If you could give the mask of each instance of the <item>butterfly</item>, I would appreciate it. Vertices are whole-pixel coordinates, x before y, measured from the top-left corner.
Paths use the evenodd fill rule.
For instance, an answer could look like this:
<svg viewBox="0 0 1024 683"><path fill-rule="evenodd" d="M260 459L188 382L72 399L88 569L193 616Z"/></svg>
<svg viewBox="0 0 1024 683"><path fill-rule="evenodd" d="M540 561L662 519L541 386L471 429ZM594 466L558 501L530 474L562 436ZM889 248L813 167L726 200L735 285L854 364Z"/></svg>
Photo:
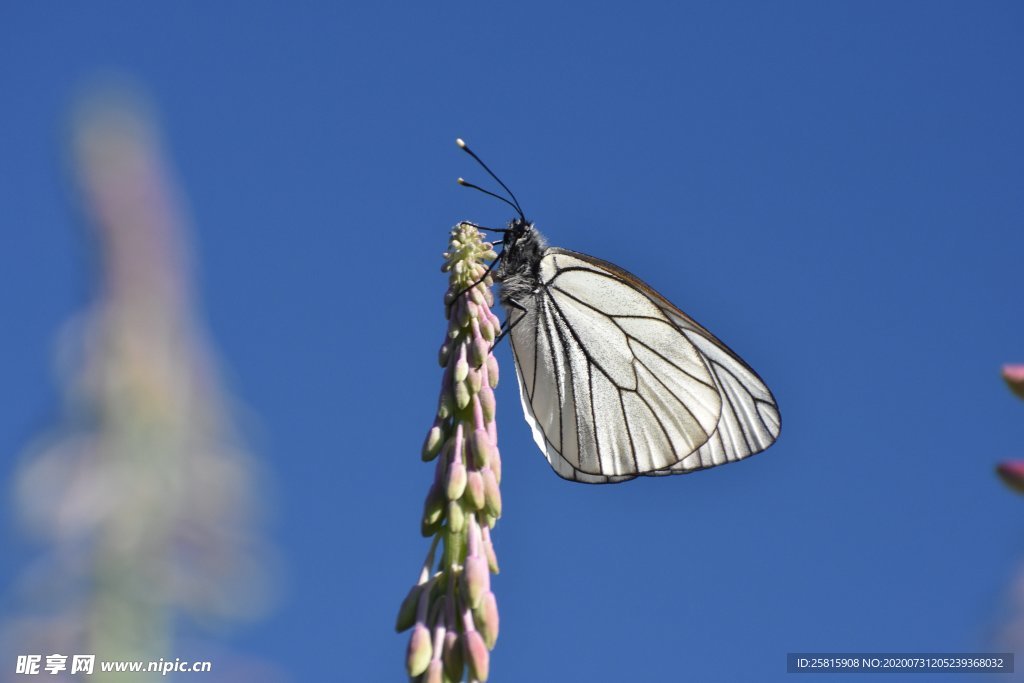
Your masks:
<svg viewBox="0 0 1024 683"><path fill-rule="evenodd" d="M638 477L687 473L746 458L766 449L780 436L781 420L776 400L756 372L714 335L639 278L606 260L549 245L522 211L513 193L461 140L456 141L507 191L512 201L459 179L459 183L499 198L519 213L504 229L487 228L502 233L501 251L491 265L495 280L500 283L499 298L507 314L504 336L509 336L525 416L537 444L559 477L586 483L614 483Z"/></svg>

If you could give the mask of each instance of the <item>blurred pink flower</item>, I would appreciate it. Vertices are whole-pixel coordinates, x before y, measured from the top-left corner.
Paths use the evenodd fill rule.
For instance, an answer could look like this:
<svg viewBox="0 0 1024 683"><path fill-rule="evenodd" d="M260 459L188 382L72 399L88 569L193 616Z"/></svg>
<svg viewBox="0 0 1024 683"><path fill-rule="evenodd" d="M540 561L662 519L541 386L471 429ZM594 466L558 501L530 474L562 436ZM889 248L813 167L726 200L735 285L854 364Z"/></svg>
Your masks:
<svg viewBox="0 0 1024 683"><path fill-rule="evenodd" d="M1024 365L1020 364L1008 364L1003 366L1002 371L1002 375L1009 388L1020 398L1024 398Z"/></svg>
<svg viewBox="0 0 1024 683"><path fill-rule="evenodd" d="M94 653L98 659L158 660L177 656L172 647L183 615L204 623L254 617L267 609L272 579L266 568L269 550L255 532L262 505L255 462L245 451L230 421L230 407L196 314L190 286L185 221L167 171L154 125L137 99L120 93L93 98L77 111L73 123L73 160L84 204L95 229L99 283L94 303L62 335L60 366L65 407L58 425L30 446L16 476L16 506L26 528L47 545L43 557L27 573L20 592L29 613L6 627L5 645L27 652ZM90 680L107 678L98 669ZM220 668L222 681L231 674Z"/></svg>
<svg viewBox="0 0 1024 683"><path fill-rule="evenodd" d="M996 467L996 472L1005 484L1020 493L1024 493L1024 461L1009 461L1001 463Z"/></svg>
<svg viewBox="0 0 1024 683"><path fill-rule="evenodd" d="M1024 461L1020 460L1002 462L996 466L996 471L1001 480L1012 489L1019 493L1024 493ZM1008 387L1019 397L1024 399L1024 364L1005 364L1002 369L1002 376Z"/></svg>

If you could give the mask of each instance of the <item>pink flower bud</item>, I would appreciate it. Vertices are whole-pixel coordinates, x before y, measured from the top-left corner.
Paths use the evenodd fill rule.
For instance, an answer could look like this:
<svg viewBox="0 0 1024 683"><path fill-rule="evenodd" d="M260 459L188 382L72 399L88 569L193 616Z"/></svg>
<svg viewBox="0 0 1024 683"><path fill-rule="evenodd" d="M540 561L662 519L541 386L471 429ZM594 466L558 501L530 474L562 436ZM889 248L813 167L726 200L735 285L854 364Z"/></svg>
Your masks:
<svg viewBox="0 0 1024 683"><path fill-rule="evenodd" d="M487 384L482 387L478 395L482 410L483 418L485 422L490 422L495 419L496 409L495 395L491 387Z"/></svg>
<svg viewBox="0 0 1024 683"><path fill-rule="evenodd" d="M479 368L484 364L490 352L490 344L483 338L477 325L474 321L474 337L470 351L471 360L474 367Z"/></svg>
<svg viewBox="0 0 1024 683"><path fill-rule="evenodd" d="M494 474L496 482L500 485L501 479L501 475L502 461L499 453L496 447L489 464L489 465ZM497 441L492 434L492 442ZM493 426L494 422L490 424Z"/></svg>
<svg viewBox="0 0 1024 683"><path fill-rule="evenodd" d="M486 559L481 555L469 556L465 559L464 571L464 578L470 607L474 608L479 605L484 594L490 590L490 574Z"/></svg>
<svg viewBox="0 0 1024 683"><path fill-rule="evenodd" d="M483 639L479 633L475 631L469 631L463 635L462 639L464 644L466 659L471 675L479 681L486 681L489 673L489 652Z"/></svg>
<svg viewBox="0 0 1024 683"><path fill-rule="evenodd" d="M444 683L443 666L441 659L436 659L431 661L422 679L423 683Z"/></svg>
<svg viewBox="0 0 1024 683"><path fill-rule="evenodd" d="M455 433L451 440L452 446L452 453L451 458L452 462L463 462L464 434L464 430L462 422L456 422Z"/></svg>
<svg viewBox="0 0 1024 683"><path fill-rule="evenodd" d="M464 497L474 510L479 510L483 508L485 503L484 483L480 472L476 470L468 471L467 480L467 484Z"/></svg>
<svg viewBox="0 0 1024 683"><path fill-rule="evenodd" d="M489 436L485 429L475 429L472 434L469 441L471 453L473 457L473 466L478 469L486 467L491 458L491 454L494 449Z"/></svg>

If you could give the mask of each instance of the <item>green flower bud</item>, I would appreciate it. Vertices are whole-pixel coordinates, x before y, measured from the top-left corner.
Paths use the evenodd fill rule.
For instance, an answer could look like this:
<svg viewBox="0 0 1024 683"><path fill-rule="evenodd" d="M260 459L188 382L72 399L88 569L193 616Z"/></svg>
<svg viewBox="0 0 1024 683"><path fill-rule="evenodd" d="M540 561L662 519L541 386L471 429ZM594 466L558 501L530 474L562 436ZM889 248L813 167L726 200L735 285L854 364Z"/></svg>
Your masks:
<svg viewBox="0 0 1024 683"><path fill-rule="evenodd" d="M490 343L494 342L495 336L495 329L488 319L482 319L480 322L480 332L483 339Z"/></svg>
<svg viewBox="0 0 1024 683"><path fill-rule="evenodd" d="M492 470L488 468L481 471L484 485L485 509L488 515L496 519L500 517L502 507L500 490L494 474ZM487 525L493 528L494 524L490 523Z"/></svg>
<svg viewBox="0 0 1024 683"><path fill-rule="evenodd" d="M445 418L454 412L454 396L452 390L447 386L443 386L440 394L439 405L439 414L443 411L445 414Z"/></svg>
<svg viewBox="0 0 1024 683"><path fill-rule="evenodd" d="M460 462L453 462L449 467L447 481L446 494L448 499L455 502L461 498L466 488L467 482L467 471L464 463Z"/></svg>
<svg viewBox="0 0 1024 683"><path fill-rule="evenodd" d="M421 526L421 534L426 537L432 536L436 533L444 519L444 515L447 500L435 482L431 487L427 495L424 505L424 511Z"/></svg>
<svg viewBox="0 0 1024 683"><path fill-rule="evenodd" d="M452 532L461 533L465 528L465 514L461 504L457 500L453 500L448 503L448 525Z"/></svg>
<svg viewBox="0 0 1024 683"><path fill-rule="evenodd" d="M473 609L473 618L477 628L483 638L488 649L493 650L498 636L499 620L496 598L493 592L488 591L483 597L479 605Z"/></svg>
<svg viewBox="0 0 1024 683"><path fill-rule="evenodd" d="M464 653L457 635L454 631L450 630L446 633L442 653L442 658L444 662L444 668L447 678L451 681L457 682L462 680L464 667Z"/></svg>
<svg viewBox="0 0 1024 683"><path fill-rule="evenodd" d="M482 538L483 542L482 545L484 553L488 561L488 566L492 574L500 574L500 569L497 561L496 556L490 536L489 529L484 529Z"/></svg>
<svg viewBox="0 0 1024 683"><path fill-rule="evenodd" d="M459 381L454 384L454 393L456 406L461 410L465 409L468 406L471 399L471 394L467 383L463 381Z"/></svg>
<svg viewBox="0 0 1024 683"><path fill-rule="evenodd" d="M453 378L455 382L463 382L466 378L469 372L470 367L465 357L465 345L460 345L460 350L459 357L454 368L454 373Z"/></svg>
<svg viewBox="0 0 1024 683"><path fill-rule="evenodd" d="M466 381L472 394L475 395L481 390L483 379L481 371L478 369L471 369L468 374Z"/></svg>
<svg viewBox="0 0 1024 683"><path fill-rule="evenodd" d="M428 432L423 447L421 456L424 461L430 461L434 459L440 451L444 435L440 425L435 424Z"/></svg>
<svg viewBox="0 0 1024 683"><path fill-rule="evenodd" d="M412 587L400 606L399 612L396 621L396 631L400 633L410 628L415 622L418 601L423 588L423 584L417 584Z"/></svg>
<svg viewBox="0 0 1024 683"><path fill-rule="evenodd" d="M493 354L488 356L486 361L488 373L488 380L489 384L492 389L498 385L499 373L498 364L496 359Z"/></svg>
<svg viewBox="0 0 1024 683"><path fill-rule="evenodd" d="M430 633L426 626L421 623L417 623L412 631L407 652L407 670L410 676L416 677L423 673L427 668L431 660L432 654L432 647Z"/></svg>
<svg viewBox="0 0 1024 683"><path fill-rule="evenodd" d="M436 482L430 488L424 502L424 518L428 520L432 523L441 517L446 500L442 494Z"/></svg>
<svg viewBox="0 0 1024 683"><path fill-rule="evenodd" d="M438 361L440 366L444 367L448 365L451 349L451 345L446 340L439 349L438 356Z"/></svg>

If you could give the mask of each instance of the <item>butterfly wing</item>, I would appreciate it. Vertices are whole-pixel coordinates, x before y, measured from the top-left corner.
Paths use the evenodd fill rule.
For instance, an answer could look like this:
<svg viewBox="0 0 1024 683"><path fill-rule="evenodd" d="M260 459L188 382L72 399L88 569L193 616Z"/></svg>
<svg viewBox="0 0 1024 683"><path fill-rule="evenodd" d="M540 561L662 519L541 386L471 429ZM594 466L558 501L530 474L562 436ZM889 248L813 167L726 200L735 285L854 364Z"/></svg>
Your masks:
<svg viewBox="0 0 1024 683"><path fill-rule="evenodd" d="M712 334L636 277L608 262L563 249L548 248L541 259L539 285L529 299L511 310L511 341L525 415L537 443L557 473L564 478L591 483L618 482L642 475L686 473L743 458L766 449L778 436L781 422L775 399L756 373Z"/></svg>

